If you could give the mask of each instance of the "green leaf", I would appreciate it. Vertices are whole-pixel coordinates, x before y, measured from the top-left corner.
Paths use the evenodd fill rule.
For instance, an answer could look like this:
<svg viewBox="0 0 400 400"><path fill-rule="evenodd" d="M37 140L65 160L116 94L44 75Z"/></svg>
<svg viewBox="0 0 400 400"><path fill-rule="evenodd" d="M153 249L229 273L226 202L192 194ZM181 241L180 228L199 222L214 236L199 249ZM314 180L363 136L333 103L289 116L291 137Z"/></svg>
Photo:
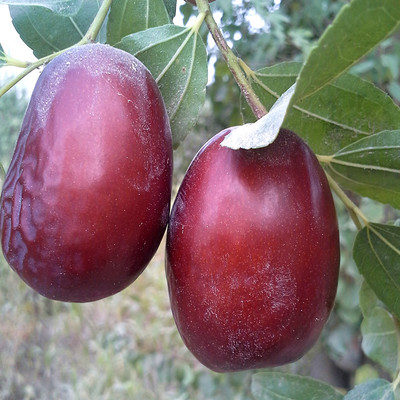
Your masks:
<svg viewBox="0 0 400 400"><path fill-rule="evenodd" d="M393 131L385 131L362 139L340 150L327 160L327 169L331 176L341 184L347 188L356 192L364 196L380 202L389 204L396 208L400 208L400 160L399 156L400 148L400 130Z"/></svg>
<svg viewBox="0 0 400 400"><path fill-rule="evenodd" d="M0 0L0 5L5 4L17 6L17 5L24 6L40 6L45 7L51 10L55 13L65 16L70 16L75 15L82 6L83 0Z"/></svg>
<svg viewBox="0 0 400 400"><path fill-rule="evenodd" d="M395 323L391 314L383 308L379 307L375 307L370 314L366 317L364 319L361 326L361 332L363 337L362 342L362 348L364 352L369 358L383 366L392 376L396 373L398 363L397 356L398 352L397 333Z"/></svg>
<svg viewBox="0 0 400 400"><path fill-rule="evenodd" d="M368 82L350 74L345 74L302 102L301 106L296 104L290 109L283 124L287 128L292 130L304 138L316 153L329 155L358 140L384 130L398 129L400 125L400 109L387 94ZM301 63L283 63L257 71L253 78L252 87L266 108L270 109L280 95L294 84L301 68ZM242 112L245 122L251 122L255 120L248 106L242 100Z"/></svg>
<svg viewBox="0 0 400 400"><path fill-rule="evenodd" d="M0 67L1 67L7 64L6 60L6 56L3 49L2 45L0 43Z"/></svg>
<svg viewBox="0 0 400 400"><path fill-rule="evenodd" d="M364 279L359 292L359 303L361 311L364 317L367 317L371 315L373 310L375 309L375 307L379 305L379 301L375 293L365 280Z"/></svg>
<svg viewBox="0 0 400 400"><path fill-rule="evenodd" d="M10 12L13 24L22 39L33 51L36 57L40 58L74 45L82 39L94 18L101 4L101 0L85 0L76 14L72 16L62 16L55 13L47 8L34 6L10 6ZM104 29L99 36L99 40L103 42L104 36Z"/></svg>
<svg viewBox="0 0 400 400"><path fill-rule="evenodd" d="M400 8L398 0L354 0L344 6L332 23L321 37L316 47L311 51L298 79L296 90L292 100L292 105L316 92L335 79L358 61L373 48L397 29L400 25Z"/></svg>
<svg viewBox="0 0 400 400"><path fill-rule="evenodd" d="M307 377L272 371L273 372L264 372L253 374L251 385L251 390L252 394L256 400L308 400L312 399L335 400L339 400L343 399L343 395L330 385L314 379Z"/></svg>
<svg viewBox="0 0 400 400"><path fill-rule="evenodd" d="M354 246L353 253L354 259L360 272L371 287L379 299L398 317L400 317L400 268L398 267L400 264L400 227L381 224L370 223L366 226L357 234Z"/></svg>
<svg viewBox="0 0 400 400"><path fill-rule="evenodd" d="M394 394L393 389L391 383L383 379L373 379L375 380L370 380L356 386L355 388L348 392L344 398L344 400L394 400Z"/></svg>
<svg viewBox="0 0 400 400"><path fill-rule="evenodd" d="M0 187L1 187L4 181L6 173L4 167L0 161Z"/></svg>
<svg viewBox="0 0 400 400"><path fill-rule="evenodd" d="M164 0L165 6L169 15L169 16L171 20L175 17L176 13L177 1L175 0Z"/></svg>
<svg viewBox="0 0 400 400"><path fill-rule="evenodd" d="M124 37L130 34L145 30L149 28L164 25L170 23L170 19L166 8L164 4L163 0L114 0L110 10L107 26L107 42L112 45L118 42Z"/></svg>
<svg viewBox="0 0 400 400"><path fill-rule="evenodd" d="M175 149L185 137L196 122L201 108L205 100L205 91L208 77L206 49L200 35L190 28L184 28L173 25L165 25L160 27L153 28L127 36L116 46L134 55L148 67L155 79L162 93L170 121L173 137Z"/></svg>

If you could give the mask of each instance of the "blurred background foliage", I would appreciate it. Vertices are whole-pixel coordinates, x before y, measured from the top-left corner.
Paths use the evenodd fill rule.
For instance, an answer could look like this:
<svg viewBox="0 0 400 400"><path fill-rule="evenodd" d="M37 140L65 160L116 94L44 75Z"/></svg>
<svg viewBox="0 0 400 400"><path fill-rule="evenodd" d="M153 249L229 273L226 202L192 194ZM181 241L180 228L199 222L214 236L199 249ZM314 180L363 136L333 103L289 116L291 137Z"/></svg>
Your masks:
<svg viewBox="0 0 400 400"><path fill-rule="evenodd" d="M183 345L171 315L164 273L164 243L147 269L132 286L111 298L88 304L70 304L50 301L36 294L19 280L2 258L0 262L0 400L56 399L135 399L180 400L193 399L238 400L251 398L250 383L251 371L224 375L213 373L198 363ZM302 61L347 0L217 0L212 5L213 12L233 50L254 70L288 60ZM318 344L300 361L285 367L285 371L309 375L346 389L365 380L386 374L362 354L360 326L362 320L358 297L362 280L352 259L351 252L356 230L341 204L337 201L342 253L341 272L335 308ZM194 155L207 139L226 127L241 124L239 105L240 92L207 32L203 29L203 37L209 49L210 79L206 103L197 125L175 153L175 190ZM374 83L391 95L396 102L400 103L400 33L384 42L351 70L355 73ZM7 168L28 100L23 90L14 88L0 100L0 160ZM366 199L351 197L376 222L395 220L400 217L394 210ZM180 8L185 24L197 14L196 8L184 3Z"/></svg>

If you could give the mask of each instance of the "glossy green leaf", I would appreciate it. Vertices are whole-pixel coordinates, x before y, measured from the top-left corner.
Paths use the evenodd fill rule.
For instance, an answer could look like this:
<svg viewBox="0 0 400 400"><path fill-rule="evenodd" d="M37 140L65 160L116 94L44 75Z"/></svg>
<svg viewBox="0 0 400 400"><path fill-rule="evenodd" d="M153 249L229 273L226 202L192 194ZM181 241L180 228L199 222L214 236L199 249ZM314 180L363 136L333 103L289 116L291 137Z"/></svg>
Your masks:
<svg viewBox="0 0 400 400"><path fill-rule="evenodd" d="M383 379L373 379L375 380L370 380L356 386L355 388L348 392L344 398L344 400L395 400L393 389L391 383Z"/></svg>
<svg viewBox="0 0 400 400"><path fill-rule="evenodd" d="M171 20L175 17L176 13L177 1L175 0L163 0L168 13Z"/></svg>
<svg viewBox="0 0 400 400"><path fill-rule="evenodd" d="M365 316L361 326L362 340L362 348L364 352L369 358L383 366L393 376L396 372L398 363L397 356L398 352L397 333L395 323L391 314L383 308L376 306L366 318Z"/></svg>
<svg viewBox="0 0 400 400"><path fill-rule="evenodd" d="M0 43L0 67L4 66L5 64L6 66L6 58L3 48Z"/></svg>
<svg viewBox="0 0 400 400"><path fill-rule="evenodd" d="M118 42L124 37L130 34L145 30L149 28L164 25L170 23L170 19L163 0L114 0L110 10L107 26L107 42L112 45Z"/></svg>
<svg viewBox="0 0 400 400"><path fill-rule="evenodd" d="M373 48L397 29L400 25L400 6L398 0L352 0L349 4L344 6L333 22L321 37L316 47L311 51L298 79L296 90L292 100L292 105L316 92L335 79L358 61Z"/></svg>
<svg viewBox="0 0 400 400"><path fill-rule="evenodd" d="M302 102L301 106L296 104L290 109L283 124L287 128L292 130L304 138L316 153L320 154L331 155L348 145L358 140L384 130L397 129L400 125L400 109L388 95L370 83L350 74L345 74ZM302 65L298 63L283 63L259 70L253 78L252 86L266 108L270 109L280 95L294 84ZM246 104L242 100L242 111L245 122L254 121L254 117Z"/></svg>
<svg viewBox="0 0 400 400"><path fill-rule="evenodd" d="M356 236L353 252L354 259L360 272L374 291L377 296L388 308L392 312L398 317L400 317L400 227L396 226L371 223L364 227Z"/></svg>
<svg viewBox="0 0 400 400"><path fill-rule="evenodd" d="M265 372L257 373L252 376L251 389L252 394L255 400L308 400L312 399L335 400L339 400L343 399L343 395L330 385L314 379L307 377L272 371L273 372Z"/></svg>
<svg viewBox="0 0 400 400"><path fill-rule="evenodd" d="M55 13L49 9L44 7L30 6L10 6L10 12L13 24L22 39L33 51L35 56L40 58L66 48L79 42L85 34L90 25L97 13L101 4L101 0L85 0L76 14L72 16L62 16ZM99 41L104 41L104 28L98 37Z"/></svg>
<svg viewBox="0 0 400 400"><path fill-rule="evenodd" d="M400 130L393 131L385 131L362 139L340 150L328 160L327 167L328 171L336 180L347 188L360 194L383 203L389 204L396 208L400 208Z"/></svg>
<svg viewBox="0 0 400 400"><path fill-rule="evenodd" d="M83 0L0 0L0 4L6 4L15 6L19 5L24 6L40 6L45 7L53 11L54 13L65 16L70 16L75 15L82 6Z"/></svg>
<svg viewBox="0 0 400 400"><path fill-rule="evenodd" d="M116 46L136 56L147 66L156 80L165 102L172 130L174 145L175 149L185 137L196 122L201 108L205 100L205 91L208 77L206 49L200 35L191 29L179 27L174 25L166 25L159 27L153 28L127 36Z"/></svg>

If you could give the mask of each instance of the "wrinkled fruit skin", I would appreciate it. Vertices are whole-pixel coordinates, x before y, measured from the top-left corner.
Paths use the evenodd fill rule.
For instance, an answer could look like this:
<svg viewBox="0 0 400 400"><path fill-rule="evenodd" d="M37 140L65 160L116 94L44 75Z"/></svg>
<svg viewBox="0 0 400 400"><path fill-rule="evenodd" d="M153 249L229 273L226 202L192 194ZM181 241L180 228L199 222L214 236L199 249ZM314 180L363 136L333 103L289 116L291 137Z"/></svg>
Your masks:
<svg viewBox="0 0 400 400"><path fill-rule="evenodd" d="M25 282L41 294L52 299L75 302L85 302L100 299L122 290L137 278L153 256L160 242L168 220L171 188L172 166L171 132L163 101L155 82L147 69L135 58L127 53L105 45L91 44L72 49L55 58L43 71L34 90L2 191L0 216L2 248L7 261Z"/></svg>
<svg viewBox="0 0 400 400"><path fill-rule="evenodd" d="M339 260L339 243L337 221L333 200L325 175L313 153L301 139L290 131L282 130L273 144L263 149L235 151L218 145L231 129L219 133L203 147L193 161L182 183L172 210L168 231L166 270L172 311L179 331L189 350L207 367L218 372L225 372L277 366L297 360L316 342L332 308L337 288Z"/></svg>

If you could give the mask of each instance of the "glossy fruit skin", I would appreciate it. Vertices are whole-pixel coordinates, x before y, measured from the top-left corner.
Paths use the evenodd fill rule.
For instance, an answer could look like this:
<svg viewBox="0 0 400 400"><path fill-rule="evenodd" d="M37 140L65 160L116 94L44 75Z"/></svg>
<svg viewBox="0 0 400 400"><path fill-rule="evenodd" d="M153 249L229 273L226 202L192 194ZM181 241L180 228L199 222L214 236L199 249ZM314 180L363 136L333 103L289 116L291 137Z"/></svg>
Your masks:
<svg viewBox="0 0 400 400"><path fill-rule="evenodd" d="M172 174L172 147L170 126L162 98L154 80L144 65L128 53L103 44L91 44L74 48L58 56L45 67L37 83L31 98L2 191L0 210L1 237L3 252L9 264L27 284L44 296L57 300L76 302L94 301L117 293L134 281L145 268L158 247L168 222Z"/></svg>
<svg viewBox="0 0 400 400"><path fill-rule="evenodd" d="M255 150L233 150L219 145L225 135L235 128L231 128L218 134L205 145L195 157L183 180L172 209L167 237L166 271L172 312L183 341L198 360L210 369L219 372L226 372L277 366L295 361L303 355L317 340L333 306L337 286L339 262L339 242L337 220L332 196L324 173L313 153L299 137L290 131L282 130L275 141L268 147Z"/></svg>

